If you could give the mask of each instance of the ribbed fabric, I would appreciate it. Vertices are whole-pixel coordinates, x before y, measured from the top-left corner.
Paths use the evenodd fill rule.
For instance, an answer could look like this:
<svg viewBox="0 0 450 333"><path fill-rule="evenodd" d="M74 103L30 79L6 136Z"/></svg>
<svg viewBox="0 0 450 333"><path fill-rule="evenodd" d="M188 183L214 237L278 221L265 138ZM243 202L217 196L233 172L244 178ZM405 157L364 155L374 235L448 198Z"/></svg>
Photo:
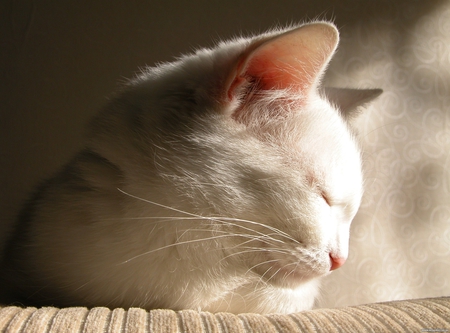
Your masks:
<svg viewBox="0 0 450 333"><path fill-rule="evenodd" d="M39 308L23 308L11 306L0 308L0 332L52 333L61 332L104 333L148 333L152 332L165 333L179 332L206 333L244 333L255 332L259 333L326 332L450 332L450 296L439 298L388 302L333 309L319 309L288 315L272 314L268 315L219 313L215 314L190 310L181 311L163 310L146 311L142 309L132 308L126 311L122 309L95 308L90 309L78 307L59 309L51 307Z"/></svg>

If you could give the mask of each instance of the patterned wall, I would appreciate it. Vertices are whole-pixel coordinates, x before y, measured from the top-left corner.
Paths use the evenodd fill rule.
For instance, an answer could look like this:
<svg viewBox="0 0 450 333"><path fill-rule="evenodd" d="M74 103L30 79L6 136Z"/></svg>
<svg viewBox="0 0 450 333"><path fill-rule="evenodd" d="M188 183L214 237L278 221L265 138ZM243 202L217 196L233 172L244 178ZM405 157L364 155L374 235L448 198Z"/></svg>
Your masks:
<svg viewBox="0 0 450 333"><path fill-rule="evenodd" d="M330 69L328 84L353 87L382 87L385 93L365 111L357 123L365 153L365 166L367 178L365 199L352 227L349 263L326 279L322 305L331 306L358 304L377 301L445 295L450 295L450 5L447 1L420 17L408 6L401 8L392 2L389 9L392 13L389 19L377 18L369 24L360 21L351 31L344 30L340 50Z"/></svg>

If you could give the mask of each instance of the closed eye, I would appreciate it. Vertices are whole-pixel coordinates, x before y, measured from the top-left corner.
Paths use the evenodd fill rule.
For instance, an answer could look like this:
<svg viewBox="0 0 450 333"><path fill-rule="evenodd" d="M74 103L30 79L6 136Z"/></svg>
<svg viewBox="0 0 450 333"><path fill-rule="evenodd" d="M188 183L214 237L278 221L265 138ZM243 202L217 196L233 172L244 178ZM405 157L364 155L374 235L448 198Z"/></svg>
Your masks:
<svg viewBox="0 0 450 333"><path fill-rule="evenodd" d="M321 191L320 193L325 202L331 207L332 205L331 201L328 196L324 191Z"/></svg>

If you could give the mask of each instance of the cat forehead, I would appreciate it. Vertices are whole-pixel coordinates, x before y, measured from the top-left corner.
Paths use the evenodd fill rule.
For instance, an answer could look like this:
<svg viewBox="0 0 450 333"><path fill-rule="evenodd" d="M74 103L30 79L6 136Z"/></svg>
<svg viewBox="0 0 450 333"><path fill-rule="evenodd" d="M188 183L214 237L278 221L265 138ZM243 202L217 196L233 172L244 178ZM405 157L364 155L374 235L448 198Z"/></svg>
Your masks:
<svg viewBox="0 0 450 333"><path fill-rule="evenodd" d="M279 143L295 162L302 172L321 187L331 193L341 201L352 201L355 197L358 201L362 193L363 176L361 166L361 154L358 142L344 119L340 115L327 101L319 99L306 106L306 110L293 114L292 119L288 119L279 133Z"/></svg>

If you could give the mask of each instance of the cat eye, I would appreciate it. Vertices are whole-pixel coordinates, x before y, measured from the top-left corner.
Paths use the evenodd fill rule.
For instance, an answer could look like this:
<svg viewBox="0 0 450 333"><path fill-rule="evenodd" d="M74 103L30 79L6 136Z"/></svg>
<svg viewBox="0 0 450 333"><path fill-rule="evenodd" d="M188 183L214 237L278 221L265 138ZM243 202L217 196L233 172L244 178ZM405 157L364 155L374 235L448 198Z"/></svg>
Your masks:
<svg viewBox="0 0 450 333"><path fill-rule="evenodd" d="M320 193L325 202L331 207L332 206L331 201L327 195L324 191L321 191Z"/></svg>

